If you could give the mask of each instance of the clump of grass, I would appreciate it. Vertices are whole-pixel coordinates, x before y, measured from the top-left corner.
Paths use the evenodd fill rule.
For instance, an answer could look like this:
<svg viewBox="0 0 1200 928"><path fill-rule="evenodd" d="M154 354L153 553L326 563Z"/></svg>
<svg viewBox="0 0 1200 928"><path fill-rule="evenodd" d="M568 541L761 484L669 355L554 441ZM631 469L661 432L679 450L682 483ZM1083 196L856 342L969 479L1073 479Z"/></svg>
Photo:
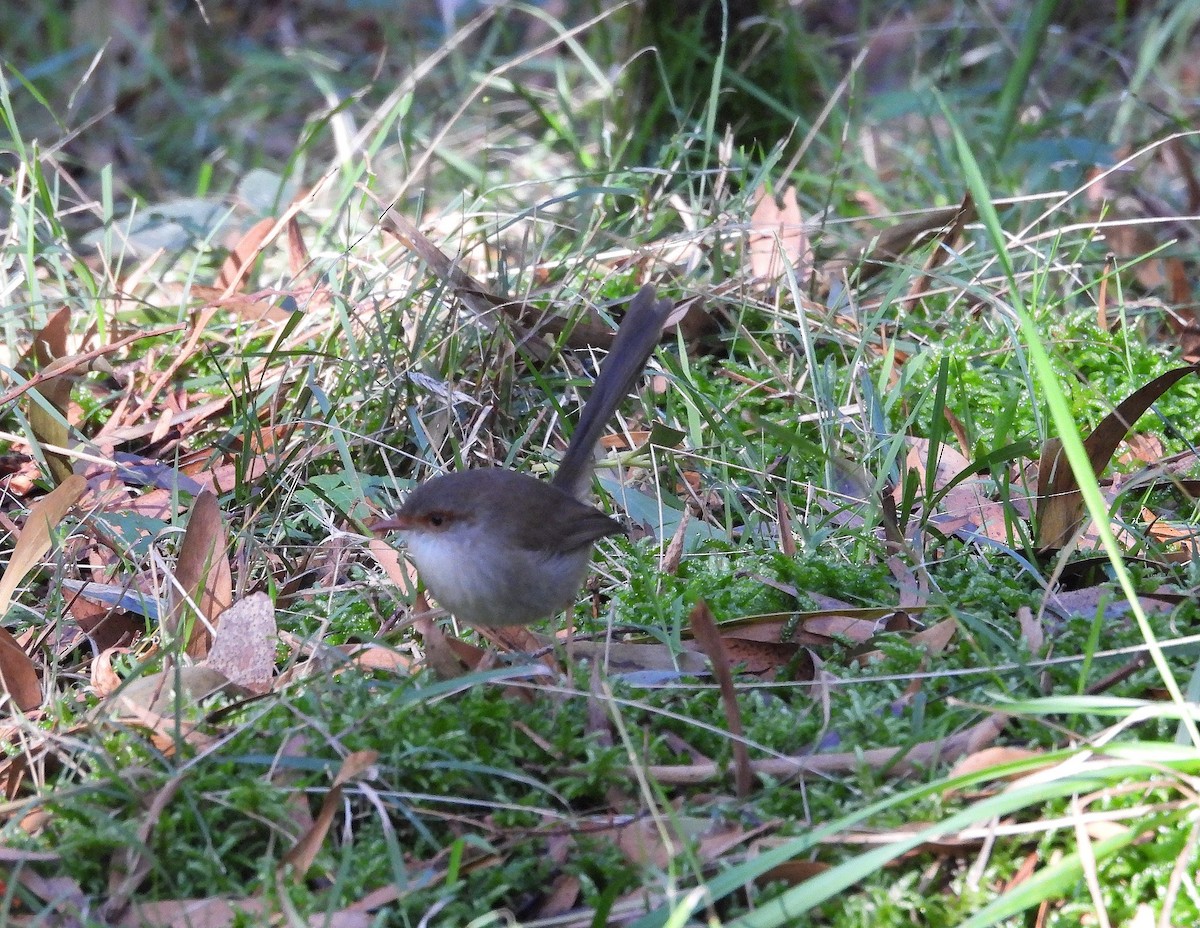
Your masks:
<svg viewBox="0 0 1200 928"><path fill-rule="evenodd" d="M1169 334L1172 295L1138 268L1177 254L1107 256L1122 229L1181 222L1185 204L1143 223L1093 175L1125 152L1141 201L1174 203L1191 178L1188 134L1172 163L1154 142L1188 123L1187 102L1164 76L1185 59L1172 42L1199 14L1191 2L1082 24L1039 2L1028 22L905 10L859 31L768 6L758 21L688 19L637 60L606 10L588 24L496 7L444 38L371 13L233 11L210 27L190 8L176 25L152 11L99 55L85 22L49 8L8 24L0 81L4 390L49 367L31 356L55 310L68 310L63 358L153 328L95 369L73 368L67 403L46 388L0 408L5 561L18 561L12 530L54 485L54 454L123 492L121 508L97 501L79 531L54 538L39 569L23 574L8 621L53 697L8 740L15 811L3 820L3 839L32 853L22 868L65 880L66 902L16 873L5 917L85 913L122 902L220 896L319 917L392 887L376 916L384 923L461 922L506 910L527 921L550 916L547 886L571 896L580 924L622 919L646 926L702 917L730 925L788 924L804 913L832 924L992 924L1046 902L1048 924L1095 911L1120 924L1153 902L1180 925L1195 911L1190 793L1194 728L1180 694L1195 606L1147 612L1148 595L1166 585L1181 600L1196 578L1149 533L1138 544L1154 561L1134 570L1111 538L1103 592L1079 606L1018 498L1041 439L1088 428L1136 389L1181 361ZM655 360L664 377L624 418L656 435L601 483L649 536L605 548L583 630L617 637L570 676L551 683L517 663L446 683L421 670L432 643L387 623L412 602L361 537L367 522L436 468L499 464L535 470L555 456L594 362L562 338L528 342L503 313L472 311L450 281L384 232L383 208L398 210L490 291L563 315L590 303L608 315L645 279L692 308L692 319ZM83 633L70 582L81 578L160 596L194 487L179 481L155 510L128 468L147 478L217 474L237 590L272 590L287 637L284 680L263 699L187 707L177 722L119 721L99 694L98 632ZM734 755L724 697L690 668L688 614L702 598L719 618L876 608L912 621L809 641L767 674L741 669L737 701L759 788L739 797L726 784ZM811 253L776 281L754 280L744 234L756 197L793 183ZM1005 507L1008 538L942 528L951 501L938 453L953 446ZM980 220L885 253L876 242L900 217L958 204L971 192ZM1155 405L1165 455L1190 455L1197 386L1184 379ZM118 642L140 649L115 670L154 671L175 659L151 616ZM331 789L345 790L337 819L302 874L286 865ZM409 676L345 668L353 643L383 645ZM1163 496L1141 495L1118 512L1138 529ZM1075 453L1093 518L1108 525L1107 505ZM773 865L812 858L826 869L801 884ZM343 762L372 753L368 775L332 787ZM278 219L294 203L290 222L252 249L255 222ZM678 567L661 557L689 509ZM956 633L938 645L914 632L946 622ZM1104 65L1111 54L1129 59L1128 81ZM744 846L764 822L775 847ZM889 59L893 27L914 39ZM947 769L964 754L979 768Z"/></svg>

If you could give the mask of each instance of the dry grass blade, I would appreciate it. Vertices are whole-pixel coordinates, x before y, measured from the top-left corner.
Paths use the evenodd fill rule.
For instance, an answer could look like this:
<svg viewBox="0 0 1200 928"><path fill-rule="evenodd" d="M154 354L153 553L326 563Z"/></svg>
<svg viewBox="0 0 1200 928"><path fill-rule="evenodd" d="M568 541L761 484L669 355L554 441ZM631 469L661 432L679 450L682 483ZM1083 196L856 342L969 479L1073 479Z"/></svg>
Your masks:
<svg viewBox="0 0 1200 928"><path fill-rule="evenodd" d="M63 360L71 362L54 371L43 371L23 383L0 396L0 406L13 401L29 390L34 389L51 379L77 370L86 368L99 358L112 354L135 342L148 339L153 339L188 328L186 323L178 323L148 331L141 331L118 340L110 344L83 352Z"/></svg>
<svg viewBox="0 0 1200 928"><path fill-rule="evenodd" d="M392 235L424 261L435 274L453 288L460 300L473 312L487 319L503 301L446 254L413 223L393 208L389 208L382 214L381 223L384 230Z"/></svg>
<svg viewBox="0 0 1200 928"><path fill-rule="evenodd" d="M435 274L453 288L455 294L480 320L489 321L498 310L508 318L524 348L540 361L544 361L551 355L545 345L533 335L540 334L558 337L566 332L566 343L570 348L609 347L616 335L594 310L589 309L583 317L576 320L546 313L522 300L509 301L493 293L448 256L410 221L390 208L381 218L382 227L421 258Z"/></svg>

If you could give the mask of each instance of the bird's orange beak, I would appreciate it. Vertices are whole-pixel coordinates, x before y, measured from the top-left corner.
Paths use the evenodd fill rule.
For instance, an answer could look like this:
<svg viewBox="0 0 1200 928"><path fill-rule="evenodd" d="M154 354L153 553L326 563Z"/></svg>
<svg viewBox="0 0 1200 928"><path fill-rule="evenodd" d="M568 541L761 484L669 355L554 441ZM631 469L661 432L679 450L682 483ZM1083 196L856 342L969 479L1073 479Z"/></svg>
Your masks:
<svg viewBox="0 0 1200 928"><path fill-rule="evenodd" d="M392 531L406 531L413 528L413 523L409 518L397 515L390 518L383 519L376 522L371 526L372 531L376 533L382 533Z"/></svg>

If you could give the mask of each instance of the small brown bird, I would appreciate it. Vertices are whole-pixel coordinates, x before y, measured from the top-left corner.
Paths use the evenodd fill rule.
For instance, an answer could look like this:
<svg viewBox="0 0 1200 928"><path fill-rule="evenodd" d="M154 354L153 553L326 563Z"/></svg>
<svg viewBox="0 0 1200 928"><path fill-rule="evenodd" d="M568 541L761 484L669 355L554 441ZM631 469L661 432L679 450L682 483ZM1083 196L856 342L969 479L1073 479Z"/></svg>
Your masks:
<svg viewBox="0 0 1200 928"><path fill-rule="evenodd" d="M376 524L375 530L401 530L419 574L440 604L462 621L479 626L526 624L557 613L573 602L586 575L595 540L627 531L622 524L581 499L589 490L593 473L595 446L616 408L642 374L674 303L657 299L654 287L646 285L634 297L605 360L567 450L553 479L548 484L528 475L500 469L484 469L437 476L414 489L394 517Z"/></svg>

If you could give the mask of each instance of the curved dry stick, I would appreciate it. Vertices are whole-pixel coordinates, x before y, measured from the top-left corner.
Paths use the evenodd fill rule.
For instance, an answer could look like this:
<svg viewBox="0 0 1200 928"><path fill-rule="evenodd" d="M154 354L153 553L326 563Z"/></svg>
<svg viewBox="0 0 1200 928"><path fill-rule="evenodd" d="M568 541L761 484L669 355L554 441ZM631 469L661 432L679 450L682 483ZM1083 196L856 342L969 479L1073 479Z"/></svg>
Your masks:
<svg viewBox="0 0 1200 928"><path fill-rule="evenodd" d="M751 763L751 771L777 779L804 774L828 775L855 771L864 764L875 769L890 768L890 772L897 776L909 775L938 762L953 760L971 753L992 742L1008 723L1009 715L998 713L948 738L924 742L905 748L879 748L858 752L843 752L757 760ZM692 765L653 765L643 769L642 774L662 784L681 785L701 784L725 777L728 771L727 765L712 762Z"/></svg>

